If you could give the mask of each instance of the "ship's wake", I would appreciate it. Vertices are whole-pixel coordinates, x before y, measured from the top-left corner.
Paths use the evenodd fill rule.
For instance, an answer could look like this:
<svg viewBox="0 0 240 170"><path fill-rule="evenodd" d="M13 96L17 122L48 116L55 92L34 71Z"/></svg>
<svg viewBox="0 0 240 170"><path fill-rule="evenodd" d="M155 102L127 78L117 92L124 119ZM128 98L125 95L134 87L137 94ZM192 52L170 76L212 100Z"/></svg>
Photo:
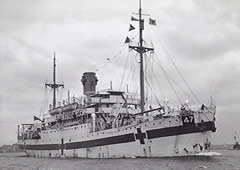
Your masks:
<svg viewBox="0 0 240 170"><path fill-rule="evenodd" d="M216 152L203 152L205 153L199 153L195 155L197 156L220 156L223 154Z"/></svg>

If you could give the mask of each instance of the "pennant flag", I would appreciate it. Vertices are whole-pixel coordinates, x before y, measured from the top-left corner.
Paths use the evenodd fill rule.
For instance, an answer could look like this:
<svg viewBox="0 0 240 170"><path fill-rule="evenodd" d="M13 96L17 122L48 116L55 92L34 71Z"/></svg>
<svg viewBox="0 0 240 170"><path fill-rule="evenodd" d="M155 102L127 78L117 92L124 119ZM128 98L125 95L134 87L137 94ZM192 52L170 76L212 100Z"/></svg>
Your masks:
<svg viewBox="0 0 240 170"><path fill-rule="evenodd" d="M131 24L130 23L129 30L130 31L131 31L135 29L135 27Z"/></svg>
<svg viewBox="0 0 240 170"><path fill-rule="evenodd" d="M35 116L34 117L34 121L38 120L41 121L43 121L41 119Z"/></svg>
<svg viewBox="0 0 240 170"><path fill-rule="evenodd" d="M129 37L127 37L125 41L125 43L130 43L130 41L131 41Z"/></svg>
<svg viewBox="0 0 240 170"><path fill-rule="evenodd" d="M149 18L149 24L152 25L157 25L156 22L156 20Z"/></svg>
<svg viewBox="0 0 240 170"><path fill-rule="evenodd" d="M133 21L137 21L139 20L134 17L131 17L131 20Z"/></svg>

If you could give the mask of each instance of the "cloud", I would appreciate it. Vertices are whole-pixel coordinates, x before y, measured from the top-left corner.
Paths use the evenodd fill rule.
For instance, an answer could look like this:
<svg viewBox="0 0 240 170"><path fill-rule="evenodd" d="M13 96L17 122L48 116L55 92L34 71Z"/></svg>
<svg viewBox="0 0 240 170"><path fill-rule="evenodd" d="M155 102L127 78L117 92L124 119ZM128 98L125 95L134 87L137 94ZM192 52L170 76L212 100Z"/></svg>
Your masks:
<svg viewBox="0 0 240 170"><path fill-rule="evenodd" d="M195 1L191 3L188 1L190 5L176 7L176 5L171 6L171 5L164 9L163 9L165 13L162 17L161 15L157 17L160 22L158 25L158 32L160 29L161 35L157 38L164 43L166 43L171 46L171 50L178 56L185 57L189 60L203 60L201 59L208 60L217 57L223 53L232 51L237 50L240 39L239 19L240 15L237 11L235 5L227 5L228 8L226 8L224 1L217 1L203 2ZM237 5L239 2L234 1Z"/></svg>

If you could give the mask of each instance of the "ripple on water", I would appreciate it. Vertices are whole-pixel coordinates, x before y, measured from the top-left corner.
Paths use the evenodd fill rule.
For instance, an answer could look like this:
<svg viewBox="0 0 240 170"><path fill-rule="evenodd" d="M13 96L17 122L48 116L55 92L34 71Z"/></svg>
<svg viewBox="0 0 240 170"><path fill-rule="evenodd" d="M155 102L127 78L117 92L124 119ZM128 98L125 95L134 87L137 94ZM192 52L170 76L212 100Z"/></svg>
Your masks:
<svg viewBox="0 0 240 170"><path fill-rule="evenodd" d="M131 159L59 159L37 158L25 157L13 155L0 155L0 170L86 170L95 170L93 169L102 170L123 170L127 169L134 170L204 170L202 169L211 170L240 170L240 152L230 151L220 151L224 155L218 156L202 156L186 157L164 158L153 158L145 159L141 158Z"/></svg>

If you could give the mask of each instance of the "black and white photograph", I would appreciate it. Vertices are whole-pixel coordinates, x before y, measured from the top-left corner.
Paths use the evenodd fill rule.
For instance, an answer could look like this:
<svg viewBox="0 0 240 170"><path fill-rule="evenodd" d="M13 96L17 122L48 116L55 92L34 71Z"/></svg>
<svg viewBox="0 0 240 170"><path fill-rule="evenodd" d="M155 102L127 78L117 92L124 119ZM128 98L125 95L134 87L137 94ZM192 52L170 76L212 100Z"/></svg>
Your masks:
<svg viewBox="0 0 240 170"><path fill-rule="evenodd" d="M240 0L210 0L206 1L196 0L87 0L0 0L0 166L0 170L138 170L240 170L240 29Z"/></svg>

